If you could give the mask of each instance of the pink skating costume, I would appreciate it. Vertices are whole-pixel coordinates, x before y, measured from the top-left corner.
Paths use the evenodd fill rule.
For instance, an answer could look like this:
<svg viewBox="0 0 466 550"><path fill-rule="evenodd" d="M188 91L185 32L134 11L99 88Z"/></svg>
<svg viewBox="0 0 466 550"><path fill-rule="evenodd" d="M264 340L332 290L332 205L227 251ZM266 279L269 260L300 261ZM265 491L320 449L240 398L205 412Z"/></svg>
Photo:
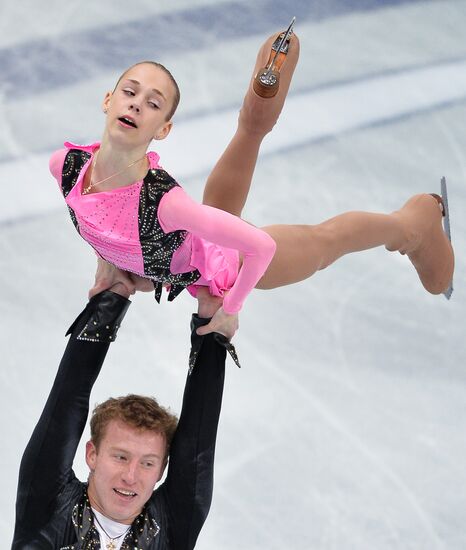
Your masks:
<svg viewBox="0 0 466 550"><path fill-rule="evenodd" d="M184 191L158 164L159 157L154 151L146 154L151 166L144 179L127 186L100 192L82 193L84 176L100 143L85 146L64 143L66 148L55 152L50 159L50 169L60 186L77 230L102 258L121 269L153 280L158 301L163 285L170 288L169 301L185 288L195 296L197 286L207 286L213 296L224 296L223 309L230 314L239 312L246 297L263 275L275 252L275 242L267 233L226 212L194 202ZM239 253L243 259L240 268Z"/></svg>

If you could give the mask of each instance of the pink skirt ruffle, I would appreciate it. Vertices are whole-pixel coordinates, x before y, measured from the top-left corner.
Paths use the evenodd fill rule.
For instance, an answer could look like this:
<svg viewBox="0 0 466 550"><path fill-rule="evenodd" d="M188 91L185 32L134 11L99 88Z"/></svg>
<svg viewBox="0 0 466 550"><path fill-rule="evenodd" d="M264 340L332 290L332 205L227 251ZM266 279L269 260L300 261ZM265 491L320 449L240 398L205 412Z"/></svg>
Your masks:
<svg viewBox="0 0 466 550"><path fill-rule="evenodd" d="M185 241L175 253L172 261L171 270L174 274L178 272L177 265L186 272L186 255L190 253L190 258L188 261L191 269L196 268L201 274L201 278L194 284L187 287L191 295L197 296L197 288L201 286L208 287L211 295L222 297L233 285L237 277L239 268L239 254L237 250L227 248L219 246L194 235L188 234Z"/></svg>

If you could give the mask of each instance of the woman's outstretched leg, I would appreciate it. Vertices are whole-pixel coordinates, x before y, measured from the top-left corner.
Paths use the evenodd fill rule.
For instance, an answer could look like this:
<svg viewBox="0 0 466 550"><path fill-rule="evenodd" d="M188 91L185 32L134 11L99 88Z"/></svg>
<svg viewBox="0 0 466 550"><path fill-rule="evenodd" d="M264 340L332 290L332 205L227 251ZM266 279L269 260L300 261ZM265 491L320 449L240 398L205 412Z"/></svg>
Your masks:
<svg viewBox="0 0 466 550"><path fill-rule="evenodd" d="M425 194L412 197L400 210L390 214L378 214L363 212L348 212L330 219L318 225L309 226L301 225L276 225L263 228L277 242L277 249L274 257L266 272L256 287L266 289L290 284L306 279L317 271L327 267L343 255L384 245L389 251L397 251L408 256L416 269L423 285L430 293L439 294L447 289L453 277L454 259L452 247L442 228L442 213L437 200L432 195Z"/></svg>
<svg viewBox="0 0 466 550"><path fill-rule="evenodd" d="M261 143L267 133L271 131L281 112L299 56L299 41L295 34L291 36L287 55L280 71L280 86L277 95L271 98L261 98L253 91L253 80L259 69L263 68L268 61L272 46L279 33L276 33L265 42L259 51L253 75L239 115L237 131L208 178L204 192L203 203L229 212L235 215L240 216L248 195Z"/></svg>

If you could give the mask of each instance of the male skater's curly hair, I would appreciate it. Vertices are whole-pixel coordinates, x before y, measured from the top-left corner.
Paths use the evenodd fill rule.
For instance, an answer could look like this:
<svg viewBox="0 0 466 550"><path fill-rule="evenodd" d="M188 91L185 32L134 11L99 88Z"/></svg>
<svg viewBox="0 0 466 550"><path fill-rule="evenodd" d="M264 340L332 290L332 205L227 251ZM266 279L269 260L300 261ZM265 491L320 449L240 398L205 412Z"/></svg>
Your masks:
<svg viewBox="0 0 466 550"><path fill-rule="evenodd" d="M165 438L167 445L166 459L168 455L169 448L177 426L178 418L167 409L159 405L155 398L148 397L132 394L116 398L111 398L100 404L94 408L90 422L91 435L91 439L98 451L98 448L105 434L106 428L110 421L114 420L118 420L138 430L146 430L159 433Z"/></svg>

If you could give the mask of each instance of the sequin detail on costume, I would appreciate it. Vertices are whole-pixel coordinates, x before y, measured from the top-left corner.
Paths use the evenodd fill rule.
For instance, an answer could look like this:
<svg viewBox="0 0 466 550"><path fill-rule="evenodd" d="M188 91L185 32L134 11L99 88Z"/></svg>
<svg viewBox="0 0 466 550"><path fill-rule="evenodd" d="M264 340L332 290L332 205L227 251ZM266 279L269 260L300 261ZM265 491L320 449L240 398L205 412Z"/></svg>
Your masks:
<svg viewBox="0 0 466 550"><path fill-rule="evenodd" d="M145 272L146 276L159 283L156 287L156 297L160 296L162 284L170 284L169 301L174 299L185 287L194 283L201 277L198 270L182 273L174 274L169 270L174 252L180 247L188 234L184 231L177 231L166 233L161 228L157 214L160 202L165 193L179 185L167 172L161 169L151 169L147 174L140 192L139 207L139 233Z"/></svg>
<svg viewBox="0 0 466 550"><path fill-rule="evenodd" d="M101 549L99 534L94 524L92 511L86 490L81 499L74 507L72 511L72 520L78 543L69 547L84 550L96 550ZM144 508L131 525L131 527L123 540L120 550L131 550L136 548L143 550L149 548L152 540L159 534L160 528L157 522L149 514L148 510Z"/></svg>
<svg viewBox="0 0 466 550"><path fill-rule="evenodd" d="M71 150L66 156L64 162L62 174L62 189L64 197L66 198L76 183L82 168L90 158L90 154L84 151L78 150ZM80 233L80 229L74 210L67 204L68 209L73 223L79 234Z"/></svg>
<svg viewBox="0 0 466 550"><path fill-rule="evenodd" d="M187 233L183 231L164 232L161 227L157 215L159 205L163 195L179 184L162 169L150 169L143 181L128 186L107 191L82 195L76 185L84 166L92 156L87 152L72 148L66 155L62 173L62 187L74 225L83 238L107 261L122 269L150 279L154 282L156 300L160 301L163 286L168 286L170 290L168 300L173 300L183 289L197 281L201 277L198 270L174 274L170 270L173 254L185 240Z"/></svg>

